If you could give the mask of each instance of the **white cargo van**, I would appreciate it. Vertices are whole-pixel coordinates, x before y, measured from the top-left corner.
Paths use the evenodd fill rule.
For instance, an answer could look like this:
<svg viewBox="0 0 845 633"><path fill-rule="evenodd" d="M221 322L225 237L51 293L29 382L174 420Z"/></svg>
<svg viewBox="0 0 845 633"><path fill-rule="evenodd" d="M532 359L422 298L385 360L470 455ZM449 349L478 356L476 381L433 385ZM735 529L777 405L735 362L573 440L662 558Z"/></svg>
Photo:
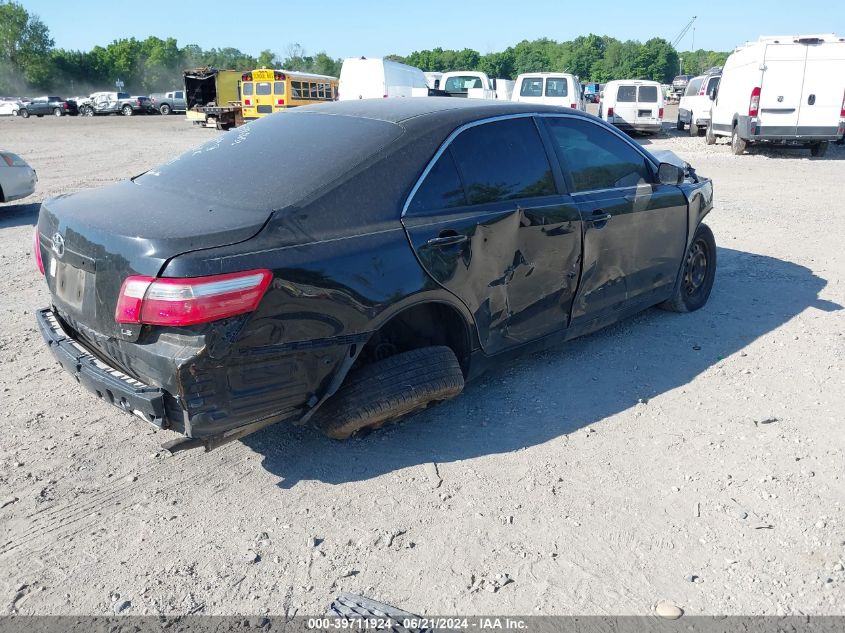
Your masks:
<svg viewBox="0 0 845 633"><path fill-rule="evenodd" d="M363 99L370 98L409 97L413 95L415 89L424 91L427 95L428 87L424 73L419 68L380 58L366 58L362 57L345 59L341 69L338 90L339 94L338 99L343 100Z"/></svg>
<svg viewBox="0 0 845 633"><path fill-rule="evenodd" d="M721 75L716 74L693 77L689 82L685 92L680 101L678 112L677 129L681 131L688 125L690 136L698 136L699 132L705 130L709 124L713 96L718 86Z"/></svg>
<svg viewBox="0 0 845 633"><path fill-rule="evenodd" d="M564 73L526 73L518 75L513 91L512 100L519 102L553 105L585 111L586 107L582 88L579 78L575 75Z"/></svg>
<svg viewBox="0 0 845 633"><path fill-rule="evenodd" d="M787 36L766 36L736 49L726 61L711 112L711 122L706 135L707 142L713 144L718 136L731 137L733 154L743 154L748 144L765 143L809 147L813 156L821 156L827 151L828 143L841 138L845 132L845 39L832 34Z"/></svg>
<svg viewBox="0 0 845 633"><path fill-rule="evenodd" d="M604 87L600 103L598 116L609 123L623 130L650 133L661 132L664 113L664 98L660 82L645 80L618 80L608 82Z"/></svg>

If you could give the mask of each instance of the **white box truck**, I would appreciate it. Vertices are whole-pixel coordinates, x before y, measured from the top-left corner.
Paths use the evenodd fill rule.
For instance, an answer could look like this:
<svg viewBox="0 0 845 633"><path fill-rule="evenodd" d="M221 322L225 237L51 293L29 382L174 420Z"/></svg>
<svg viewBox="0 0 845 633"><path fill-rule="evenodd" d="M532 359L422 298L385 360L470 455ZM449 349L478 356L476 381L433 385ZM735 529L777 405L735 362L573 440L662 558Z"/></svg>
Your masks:
<svg viewBox="0 0 845 633"><path fill-rule="evenodd" d="M827 150L829 142L841 139L845 133L845 38L830 34L783 36L765 36L736 49L726 61L711 111L711 121L706 134L707 144L715 143L717 137L730 137L733 153L742 154L748 145L762 143L789 146L809 147L813 156L822 156Z"/></svg>
<svg viewBox="0 0 845 633"><path fill-rule="evenodd" d="M359 57L344 60L339 78L338 93L338 100L377 98L410 97L419 91L428 94L428 87L425 74L418 68L385 59Z"/></svg>

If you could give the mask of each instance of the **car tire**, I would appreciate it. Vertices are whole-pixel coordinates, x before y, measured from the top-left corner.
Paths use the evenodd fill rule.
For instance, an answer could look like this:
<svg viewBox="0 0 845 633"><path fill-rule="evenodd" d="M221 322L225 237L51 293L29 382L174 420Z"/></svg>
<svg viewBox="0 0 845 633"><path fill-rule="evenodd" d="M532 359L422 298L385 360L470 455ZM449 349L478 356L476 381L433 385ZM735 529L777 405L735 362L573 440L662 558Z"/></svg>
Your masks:
<svg viewBox="0 0 845 633"><path fill-rule="evenodd" d="M712 231L707 225L702 223L697 229L685 256L681 273L681 278L672 297L658 306L665 310L683 313L691 312L699 309L707 303L715 280L716 262L716 245Z"/></svg>
<svg viewBox="0 0 845 633"><path fill-rule="evenodd" d="M162 104L160 108L160 114L164 116L168 116L171 112L171 107L167 104Z"/></svg>
<svg viewBox="0 0 845 633"><path fill-rule="evenodd" d="M57 117L61 117L63 114L62 109L57 107L53 109L53 115Z"/></svg>
<svg viewBox="0 0 845 633"><path fill-rule="evenodd" d="M681 119L679 114L677 120L676 124L676 128L679 132L684 130L684 124Z"/></svg>
<svg viewBox="0 0 845 633"><path fill-rule="evenodd" d="M30 113L25 109L20 109L18 112L18 116L23 117L21 118L27 119L30 117Z"/></svg>
<svg viewBox="0 0 845 633"><path fill-rule="evenodd" d="M134 113L132 106L128 105L124 105L121 110L121 114L124 116L132 116Z"/></svg>
<svg viewBox="0 0 845 633"><path fill-rule="evenodd" d="M339 391L320 407L311 422L323 434L333 439L347 439L364 430L372 430L421 410L434 403L449 399L459 394L464 386L463 372L453 351L447 346L432 346L400 353L362 367L349 374Z"/></svg>
<svg viewBox="0 0 845 633"><path fill-rule="evenodd" d="M705 135L705 143L708 145L714 145L716 142L716 137L712 127L712 123L709 123L706 130Z"/></svg>
<svg viewBox="0 0 845 633"><path fill-rule="evenodd" d="M733 128L731 140L731 150L734 155L743 155L747 148L747 142L739 136L737 126L734 126Z"/></svg>
<svg viewBox="0 0 845 633"><path fill-rule="evenodd" d="M829 141L822 141L811 146L811 156L814 157L820 158L825 156L827 152L829 145Z"/></svg>
<svg viewBox="0 0 845 633"><path fill-rule="evenodd" d="M691 113L690 117L689 132L690 137L698 137L700 129L698 125L694 121L693 114Z"/></svg>

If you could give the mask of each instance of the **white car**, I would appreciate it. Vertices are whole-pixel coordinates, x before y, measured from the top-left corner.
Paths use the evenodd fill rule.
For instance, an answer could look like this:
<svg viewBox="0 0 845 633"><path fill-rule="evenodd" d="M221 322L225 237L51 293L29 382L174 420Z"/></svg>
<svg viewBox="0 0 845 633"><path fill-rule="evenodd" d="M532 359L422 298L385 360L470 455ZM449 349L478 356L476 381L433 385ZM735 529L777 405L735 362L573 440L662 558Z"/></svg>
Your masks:
<svg viewBox="0 0 845 633"><path fill-rule="evenodd" d="M680 101L678 114L677 129L682 131L685 126L689 126L690 136L696 137L700 132L706 130L709 124L712 102L721 77L721 75L704 75L695 77L689 81L686 91Z"/></svg>
<svg viewBox="0 0 845 633"><path fill-rule="evenodd" d="M0 100L0 116L17 116L20 107L20 103L18 101L10 100Z"/></svg>
<svg viewBox="0 0 845 633"><path fill-rule="evenodd" d="M575 75L564 73L525 73L519 75L516 80L511 99L516 102L550 105L556 105L561 107L586 111L585 100L579 78Z"/></svg>
<svg viewBox="0 0 845 633"><path fill-rule="evenodd" d="M33 193L38 179L36 173L22 158L15 154L4 150L0 150L0 202L8 202L27 197Z"/></svg>

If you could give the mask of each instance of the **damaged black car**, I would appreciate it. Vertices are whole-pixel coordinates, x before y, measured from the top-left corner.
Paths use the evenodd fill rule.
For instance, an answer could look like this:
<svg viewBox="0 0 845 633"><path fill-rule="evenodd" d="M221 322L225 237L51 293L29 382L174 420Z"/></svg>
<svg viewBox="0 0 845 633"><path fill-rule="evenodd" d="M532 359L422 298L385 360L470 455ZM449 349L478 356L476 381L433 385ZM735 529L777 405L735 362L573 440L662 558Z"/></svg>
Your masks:
<svg viewBox="0 0 845 633"><path fill-rule="evenodd" d="M580 336L654 305L683 312L699 309L708 301L715 275L716 249L712 231L701 221L712 208L713 184L672 155L656 156L601 120L579 111L527 104L438 98L345 101L301 108L254 121L131 180L46 201L41 208L34 239L35 258L48 284L52 305L37 312L38 326L54 355L72 377L97 396L146 421L185 436L166 445L172 450L201 446L210 449L275 422L310 423L332 438L344 438L382 425L459 394L465 383L502 357Z"/></svg>

